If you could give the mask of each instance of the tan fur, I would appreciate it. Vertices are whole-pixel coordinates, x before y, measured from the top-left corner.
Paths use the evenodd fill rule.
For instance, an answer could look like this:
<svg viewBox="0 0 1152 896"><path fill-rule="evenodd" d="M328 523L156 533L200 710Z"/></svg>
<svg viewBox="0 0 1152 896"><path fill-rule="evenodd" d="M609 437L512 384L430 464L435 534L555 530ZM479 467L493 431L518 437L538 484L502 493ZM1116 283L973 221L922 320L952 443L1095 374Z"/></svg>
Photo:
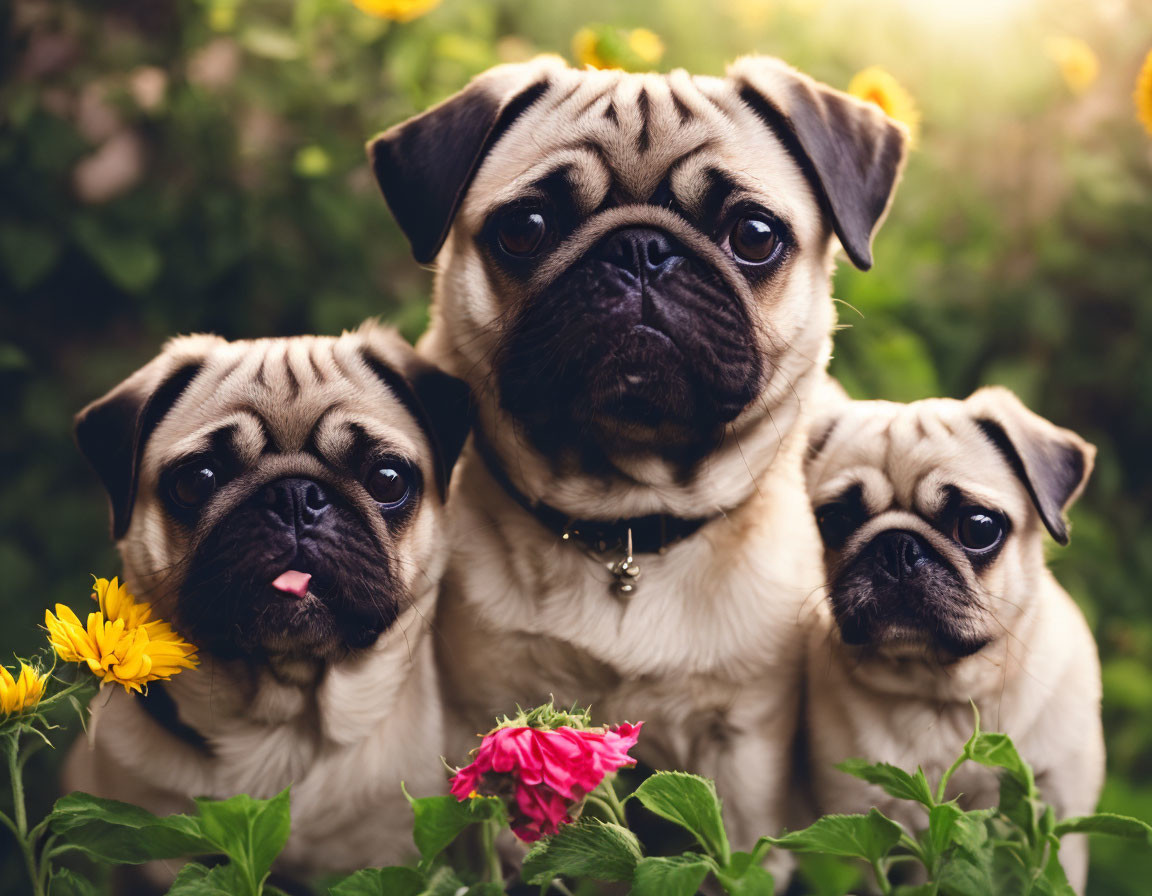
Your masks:
<svg viewBox="0 0 1152 896"><path fill-rule="evenodd" d="M1002 454L976 425L977 418L1014 419L1028 438L1050 438L1084 455L1084 476L1067 502L1074 500L1090 470L1094 449L1074 434L1029 413L1008 391L988 388L962 401L935 399L904 405L882 402L847 402L813 428L814 434L834 423L830 436L809 463L808 482L813 508L834 500L853 484L861 484L869 518L838 554L828 553L829 575L880 531L897 528L915 531L962 573L983 604L967 625L993 638L985 648L970 656L943 666L916 644L890 645L873 652L844 644L827 603L820 602L809 617L807 736L818 812L864 812L872 805L915 829L926 825L923 813L834 768L835 763L856 757L909 769L919 765L934 783L960 752L973 727L970 700L979 708L983 730L1007 732L1033 767L1043 796L1061 817L1093 812L1103 780L1104 752L1100 715L1100 670L1094 641L1081 612L1044 565L1044 527L1025 487ZM965 563L960 545L928 523L945 499L944 486L958 487L973 503L1005 513L1012 526L1002 549L989 566L978 573ZM998 799L996 773L969 763L953 779L948 792L967 808L994 806ZM1087 844L1074 836L1064 843L1060 855L1073 886L1082 891L1087 870Z"/></svg>
<svg viewBox="0 0 1152 896"><path fill-rule="evenodd" d="M157 725L128 693L107 687L93 701L89 738L75 747L66 772L66 786L137 803L157 813L189 811L192 797L224 798L242 792L264 799L291 785L292 834L278 867L290 873L350 870L406 860L412 854L411 817L399 783L424 796L442 791L445 779L440 762L442 727L429 627L444 559L440 536L444 513L427 436L393 393L368 370L358 353L363 345L400 371L416 357L396 334L370 324L338 338L310 337L230 343L212 336L181 337L169 343L161 356L120 388L145 389L184 358L199 360L205 368L159 425L144 451L139 489L130 527L119 544L124 577L140 600L150 602L161 616L168 615L181 582L180 563L213 521L205 518L190 538L170 522L157 496L157 476L167 460L184 455L224 422L236 422L249 454L246 473L218 497L219 515L264 484L282 476L334 477L304 445L319 416L316 441L324 458L338 456L346 422L354 422L394 446L396 453L420 463L427 488L400 547L401 579L411 595L410 603L370 649L333 662L286 661L274 668L218 660L201 653L201 665L163 685L177 704L180 720L205 736L214 755L206 756ZM260 456L265 437L251 412L262 415L281 451Z"/></svg>
<svg viewBox="0 0 1152 896"><path fill-rule="evenodd" d="M619 558L590 556L545 529L499 486L473 446L464 450L451 508L454 550L439 618L451 761L461 764L496 715L549 698L592 705L597 720L647 722L637 753L655 767L687 769L717 778L736 848L748 848L759 835L780 829L788 799L791 745L797 716L802 660L797 624L804 599L820 581L818 537L807 510L801 468L807 403L824 376L834 318L829 282L837 243L817 198L795 159L738 96L735 80L686 74L644 75L570 69L554 58L501 68L482 76L470 89L505 96L543 78L549 89L500 139L478 169L438 258L431 327L418 347L425 355L472 385L478 404L478 428L518 490L576 517L632 516L660 512L690 517L721 516L664 553L640 556L643 576L638 592L624 599L612 593L606 563ZM728 426L723 442L687 472L656 451L612 455L614 475L589 474L574 457L546 457L531 448L516 421L501 408L492 363L505 335L504 325L523 299L519 286L491 270L475 241L486 216L544 174L566 165L575 169L582 224L541 267L538 283L587 251L604 234L623 225L659 227L718 267L735 294L745 297L756 338L774 360L759 396ZM628 194L644 198L677 160L671 190L685 208L699 202L704 168L720 170L792 228L799 248L781 274L753 289L713 241L672 211L637 200L594 214L613 180ZM650 104L648 150L636 150L643 122L637 99L643 89ZM735 66L734 75L774 71L778 63L750 59ZM672 94L694 114L681 122Z"/></svg>

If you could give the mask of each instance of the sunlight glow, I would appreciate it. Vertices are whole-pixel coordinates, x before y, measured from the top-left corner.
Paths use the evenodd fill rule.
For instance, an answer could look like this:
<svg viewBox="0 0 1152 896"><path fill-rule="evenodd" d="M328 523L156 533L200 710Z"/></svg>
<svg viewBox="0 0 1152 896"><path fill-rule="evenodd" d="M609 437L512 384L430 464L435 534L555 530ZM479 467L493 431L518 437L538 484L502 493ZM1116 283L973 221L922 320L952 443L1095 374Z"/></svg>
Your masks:
<svg viewBox="0 0 1152 896"><path fill-rule="evenodd" d="M989 26L1006 24L1020 17L1030 6L1034 5L1035 0L898 0L909 12L934 24L974 26Z"/></svg>

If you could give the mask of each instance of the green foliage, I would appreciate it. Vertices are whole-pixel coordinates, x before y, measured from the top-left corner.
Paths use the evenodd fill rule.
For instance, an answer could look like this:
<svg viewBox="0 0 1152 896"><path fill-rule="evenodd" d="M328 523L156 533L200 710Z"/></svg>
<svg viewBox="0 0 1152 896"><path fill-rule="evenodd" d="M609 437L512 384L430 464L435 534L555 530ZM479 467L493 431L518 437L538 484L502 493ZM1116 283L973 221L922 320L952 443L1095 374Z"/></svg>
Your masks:
<svg viewBox="0 0 1152 896"><path fill-rule="evenodd" d="M572 824L564 826L556 835L542 839L535 844L524 859L521 876L530 884L543 884L557 877L587 877L595 880L616 881L631 881L637 865L642 856L639 841L631 831L619 825L594 819L583 819Z"/></svg>
<svg viewBox="0 0 1152 896"><path fill-rule="evenodd" d="M683 827L693 835L709 856L721 865L727 865L731 859L730 848L721 817L721 806L712 783L695 775L679 772L664 772L651 776L638 787L633 796L652 812Z"/></svg>
<svg viewBox="0 0 1152 896"><path fill-rule="evenodd" d="M56 850L75 850L99 861L115 864L138 864L152 860L223 854L228 862L208 867L192 861L183 867L169 892L175 896L259 896L266 891L265 882L273 863L283 849L290 831L289 794L287 790L270 799L261 801L242 794L223 801L198 799L197 814L158 817L136 806L77 792L60 799L45 821L51 833L64 842Z"/></svg>

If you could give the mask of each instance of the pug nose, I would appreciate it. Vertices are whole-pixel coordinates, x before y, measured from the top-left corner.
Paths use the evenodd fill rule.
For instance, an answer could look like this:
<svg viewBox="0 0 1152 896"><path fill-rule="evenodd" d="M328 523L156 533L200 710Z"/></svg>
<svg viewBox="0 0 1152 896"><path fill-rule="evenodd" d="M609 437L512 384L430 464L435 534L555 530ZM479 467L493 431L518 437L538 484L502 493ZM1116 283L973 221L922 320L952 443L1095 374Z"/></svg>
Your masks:
<svg viewBox="0 0 1152 896"><path fill-rule="evenodd" d="M275 514L286 526L298 528L307 528L317 524L331 505L330 499L320 484L312 480L301 478L287 478L268 484L260 493L260 502Z"/></svg>
<svg viewBox="0 0 1152 896"><path fill-rule="evenodd" d="M638 277L659 272L684 256L686 249L668 234L660 230L648 228L628 228L612 232L598 247L598 257Z"/></svg>
<svg viewBox="0 0 1152 896"><path fill-rule="evenodd" d="M895 580L901 580L911 577L919 566L927 560L925 546L918 536L910 532L898 530L883 532L873 541L873 552L875 565L878 570Z"/></svg>

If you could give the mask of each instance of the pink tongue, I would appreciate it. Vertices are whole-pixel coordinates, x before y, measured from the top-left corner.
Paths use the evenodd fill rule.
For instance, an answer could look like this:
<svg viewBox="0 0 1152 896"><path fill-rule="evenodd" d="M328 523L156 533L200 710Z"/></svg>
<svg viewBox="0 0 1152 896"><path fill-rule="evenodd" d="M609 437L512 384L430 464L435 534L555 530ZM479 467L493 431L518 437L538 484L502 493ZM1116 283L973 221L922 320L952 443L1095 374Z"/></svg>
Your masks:
<svg viewBox="0 0 1152 896"><path fill-rule="evenodd" d="M271 583L272 587L280 591L302 597L306 595L311 578L310 574L293 570L288 570L281 574Z"/></svg>

